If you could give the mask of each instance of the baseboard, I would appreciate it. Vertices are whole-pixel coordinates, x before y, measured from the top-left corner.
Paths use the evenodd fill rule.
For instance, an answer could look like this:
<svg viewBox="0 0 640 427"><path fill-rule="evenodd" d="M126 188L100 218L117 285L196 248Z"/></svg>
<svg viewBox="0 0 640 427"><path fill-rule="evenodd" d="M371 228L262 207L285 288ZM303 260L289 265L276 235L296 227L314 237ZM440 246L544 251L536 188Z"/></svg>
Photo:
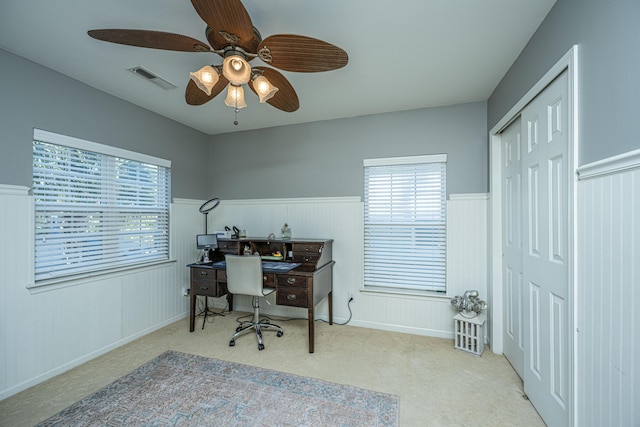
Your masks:
<svg viewBox="0 0 640 427"><path fill-rule="evenodd" d="M348 324L352 326L396 332L414 335L434 337L436 338L453 339L454 335L452 331L447 331L425 328L421 328L398 325L386 324L374 322L351 320ZM334 318L334 323L342 323L342 320Z"/></svg>
<svg viewBox="0 0 640 427"><path fill-rule="evenodd" d="M148 334L184 318L188 316L189 312L183 312L152 327L143 330L130 336L117 341L111 344L57 367L56 368L0 392L0 400L5 399L29 388L43 382L102 355Z"/></svg>

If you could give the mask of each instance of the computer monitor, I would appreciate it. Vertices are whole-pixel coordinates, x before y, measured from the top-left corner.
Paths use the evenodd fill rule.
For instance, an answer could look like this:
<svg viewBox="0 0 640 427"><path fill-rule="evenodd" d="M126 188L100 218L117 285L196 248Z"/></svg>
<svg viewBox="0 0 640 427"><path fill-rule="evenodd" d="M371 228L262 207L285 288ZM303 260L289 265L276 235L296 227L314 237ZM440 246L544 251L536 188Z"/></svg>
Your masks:
<svg viewBox="0 0 640 427"><path fill-rule="evenodd" d="M196 236L197 249L215 249L218 247L217 240L217 234L201 234Z"/></svg>
<svg viewBox="0 0 640 427"><path fill-rule="evenodd" d="M210 263L209 254L209 250L218 248L217 239L217 235L213 234L202 234L196 236L196 240L197 248L202 250L202 261L200 262L206 263Z"/></svg>

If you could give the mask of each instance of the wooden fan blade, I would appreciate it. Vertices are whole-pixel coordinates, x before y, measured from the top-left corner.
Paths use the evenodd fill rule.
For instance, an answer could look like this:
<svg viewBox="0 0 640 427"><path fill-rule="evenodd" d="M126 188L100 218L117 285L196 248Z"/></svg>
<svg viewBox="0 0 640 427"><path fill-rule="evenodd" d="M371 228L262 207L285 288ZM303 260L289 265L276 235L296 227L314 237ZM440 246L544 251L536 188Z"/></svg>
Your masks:
<svg viewBox="0 0 640 427"><path fill-rule="evenodd" d="M344 67L348 62L348 54L342 49L324 41L305 36L281 34L270 36L263 40L258 47L258 57L270 65L283 70L299 72L324 72Z"/></svg>
<svg viewBox="0 0 640 427"><path fill-rule="evenodd" d="M254 28L250 17L240 0L191 0L193 7L199 15L211 29L212 35L207 35L208 39L212 44L213 48L217 50L229 45L235 45L247 50L255 36L254 33Z"/></svg>
<svg viewBox="0 0 640 427"><path fill-rule="evenodd" d="M185 96L186 102L190 105L196 106L205 104L216 96L226 88L228 81L224 76L220 76L218 81L214 87L212 88L211 95L208 95L200 89L197 86L194 81L190 79L187 85L185 92Z"/></svg>
<svg viewBox="0 0 640 427"><path fill-rule="evenodd" d="M299 109L299 101L296 92L287 79L279 72L273 69L264 67L252 67L255 69L263 71L263 75L271 84L279 89L272 98L266 101L269 104L274 107L286 112L293 112ZM253 81L249 80L249 88L257 95L257 93L253 85Z"/></svg>
<svg viewBox="0 0 640 427"><path fill-rule="evenodd" d="M126 45L166 50L190 52L207 52L211 51L210 47L206 44L196 39L187 36L176 34L156 31L125 29L97 29L88 31L88 35L95 39L108 42Z"/></svg>

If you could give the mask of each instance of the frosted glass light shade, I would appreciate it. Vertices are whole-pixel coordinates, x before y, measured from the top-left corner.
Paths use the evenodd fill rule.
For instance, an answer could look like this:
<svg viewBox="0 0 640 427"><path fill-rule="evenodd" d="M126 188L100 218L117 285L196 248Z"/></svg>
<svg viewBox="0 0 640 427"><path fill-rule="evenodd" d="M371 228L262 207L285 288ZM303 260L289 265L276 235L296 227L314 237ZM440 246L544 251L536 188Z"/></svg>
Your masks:
<svg viewBox="0 0 640 427"><path fill-rule="evenodd" d="M253 87L258 95L261 103L263 103L272 98L279 89L271 84L267 78L263 76L258 76L253 81Z"/></svg>
<svg viewBox="0 0 640 427"><path fill-rule="evenodd" d="M251 67L247 61L238 55L231 55L224 59L222 72L232 85L239 86L248 83L251 75Z"/></svg>
<svg viewBox="0 0 640 427"><path fill-rule="evenodd" d="M219 80L219 76L216 70L212 66L206 65L196 72L190 72L190 77L201 91L205 92L209 97L211 94L211 90Z"/></svg>
<svg viewBox="0 0 640 427"><path fill-rule="evenodd" d="M224 102L227 106L232 107L239 109L246 107L247 105L244 98L244 91L242 86L229 85L227 96Z"/></svg>

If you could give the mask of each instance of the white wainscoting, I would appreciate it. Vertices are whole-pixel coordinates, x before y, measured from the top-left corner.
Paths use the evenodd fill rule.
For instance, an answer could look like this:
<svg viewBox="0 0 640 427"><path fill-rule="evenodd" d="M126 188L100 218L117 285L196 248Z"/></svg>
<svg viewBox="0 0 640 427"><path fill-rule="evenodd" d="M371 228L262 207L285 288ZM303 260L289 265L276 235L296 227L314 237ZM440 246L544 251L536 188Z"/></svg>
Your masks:
<svg viewBox="0 0 640 427"><path fill-rule="evenodd" d="M447 292L448 296L461 295L468 290L478 290L481 300L488 301L488 202L489 198L487 194L460 194L450 195L447 207ZM487 316L487 324L484 329L485 337L490 329L488 325L491 321L491 316Z"/></svg>
<svg viewBox="0 0 640 427"><path fill-rule="evenodd" d="M189 282L188 264L196 259L195 235L204 232L204 216L197 210L203 200L175 199L171 209L171 257L175 262L90 278L68 286L53 288L47 291L26 289L33 279L32 238L33 217L32 200L26 187L0 186L0 399L10 396L187 315L189 300L182 295ZM486 194L452 196L448 204L448 296L397 295L362 291L363 225L362 203L359 197L224 201L208 215L208 232L234 225L247 231L249 236L266 237L271 231L277 235L285 221L291 226L294 238L333 238L334 278L334 321L343 322L349 318L348 294L354 295L350 325L449 338L453 337L453 312L448 299L469 289L478 289L482 297L486 295ZM273 305L262 305L264 311L279 315L306 317L306 310ZM318 318L328 319L328 308L325 300L317 309ZM249 301L236 297L239 309L250 311ZM212 305L224 306L224 298L212 299ZM322 343L316 341L316 348L321 349Z"/></svg>
<svg viewBox="0 0 640 427"><path fill-rule="evenodd" d="M407 295L363 291L363 204L359 197L249 200L225 200L215 209L209 213L208 231L223 230L225 225L247 230L248 236L265 237L272 232L278 236L282 226L286 221L292 229L292 238L322 238L333 239L334 279L334 321L341 323L349 319L348 295L353 294L351 325L448 338L453 338L453 312L448 299L469 289L477 289L486 300L487 281L487 194L451 195L447 204L448 212L447 243L448 247L447 270L447 281L448 291L446 296L429 296ZM261 310L276 315L306 317L306 310L302 309L263 305ZM323 302L317 309L318 318L328 319L328 307ZM250 311L250 300L237 298L237 308ZM214 304L220 308L225 302L221 299Z"/></svg>
<svg viewBox="0 0 640 427"><path fill-rule="evenodd" d="M188 312L188 298L182 296L183 288L188 286L188 272L184 265L196 258L195 237L204 227L203 217L198 211L198 204L191 202L173 203L171 214L171 249L174 262L79 280L66 286L58 286L48 289L26 289L33 279L32 237L33 219L33 200L26 187L0 185L0 400L56 375L121 345L186 316Z"/></svg>
<svg viewBox="0 0 640 427"><path fill-rule="evenodd" d="M576 425L593 426L640 426L640 316L637 311L640 298L640 150L626 154L584 166L579 169L578 200L578 260L577 321L578 337L576 357L577 368L576 383L577 418Z"/></svg>

